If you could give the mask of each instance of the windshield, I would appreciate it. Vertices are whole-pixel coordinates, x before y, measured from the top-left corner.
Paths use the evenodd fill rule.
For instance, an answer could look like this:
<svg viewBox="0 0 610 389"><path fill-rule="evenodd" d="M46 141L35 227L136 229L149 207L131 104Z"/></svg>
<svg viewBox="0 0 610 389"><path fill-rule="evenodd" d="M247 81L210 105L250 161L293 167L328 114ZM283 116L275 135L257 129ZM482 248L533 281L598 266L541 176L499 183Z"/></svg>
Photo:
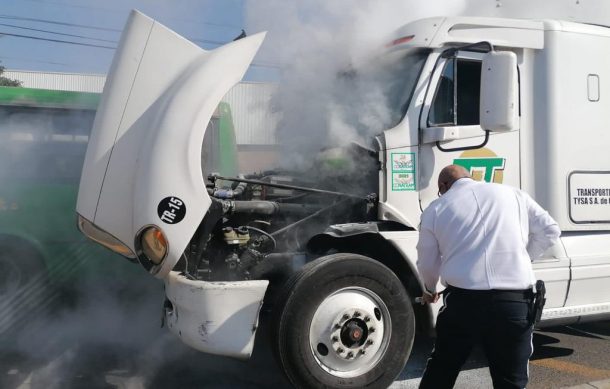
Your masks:
<svg viewBox="0 0 610 389"><path fill-rule="evenodd" d="M342 102L341 107L345 114L344 119L357 129L359 133L371 133L371 129L377 133L397 125L403 118L409 105L418 79L428 54L428 50L411 49L390 52L382 56L368 62L363 66L342 73L338 81L343 85L338 89L342 95L334 100Z"/></svg>

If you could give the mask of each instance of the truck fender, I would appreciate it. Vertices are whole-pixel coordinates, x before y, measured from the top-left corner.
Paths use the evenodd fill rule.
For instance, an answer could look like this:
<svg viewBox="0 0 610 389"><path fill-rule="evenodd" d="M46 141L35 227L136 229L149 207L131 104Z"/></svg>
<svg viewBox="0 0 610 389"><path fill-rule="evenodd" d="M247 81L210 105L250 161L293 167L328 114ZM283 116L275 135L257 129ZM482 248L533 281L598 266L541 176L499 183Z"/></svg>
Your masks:
<svg viewBox="0 0 610 389"><path fill-rule="evenodd" d="M404 256L381 232L391 231L395 232L406 231L413 231L413 229L402 224L392 221L377 221L379 222L353 223L331 225L323 232L315 235L307 242L307 249L309 253L318 256L331 252L343 252L363 255L381 262L395 273L402 283L413 301L418 330L430 333L433 327L434 316L430 305L423 305L414 302L415 298L423 295L422 284L414 265L415 262Z"/></svg>

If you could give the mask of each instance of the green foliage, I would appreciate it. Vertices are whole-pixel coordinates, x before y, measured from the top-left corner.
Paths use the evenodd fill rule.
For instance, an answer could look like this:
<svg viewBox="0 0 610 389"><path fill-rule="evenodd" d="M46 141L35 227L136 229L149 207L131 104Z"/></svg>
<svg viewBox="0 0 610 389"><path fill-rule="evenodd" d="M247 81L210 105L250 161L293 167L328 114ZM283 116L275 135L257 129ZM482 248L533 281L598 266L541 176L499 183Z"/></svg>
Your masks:
<svg viewBox="0 0 610 389"><path fill-rule="evenodd" d="M0 86L20 87L22 85L22 81L12 79L2 76L5 70L5 67L0 65Z"/></svg>

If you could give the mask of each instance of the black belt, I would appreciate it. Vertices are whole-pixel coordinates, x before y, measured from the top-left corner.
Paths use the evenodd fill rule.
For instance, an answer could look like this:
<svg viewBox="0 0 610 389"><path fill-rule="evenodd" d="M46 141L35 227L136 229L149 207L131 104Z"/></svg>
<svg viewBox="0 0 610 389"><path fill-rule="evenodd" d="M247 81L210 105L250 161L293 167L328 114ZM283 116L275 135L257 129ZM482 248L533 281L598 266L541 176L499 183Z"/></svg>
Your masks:
<svg viewBox="0 0 610 389"><path fill-rule="evenodd" d="M453 293L472 297L476 297L503 300L523 302L531 302L534 297L534 293L532 289L514 290L493 289L487 290L478 290L458 288L449 284L442 294Z"/></svg>

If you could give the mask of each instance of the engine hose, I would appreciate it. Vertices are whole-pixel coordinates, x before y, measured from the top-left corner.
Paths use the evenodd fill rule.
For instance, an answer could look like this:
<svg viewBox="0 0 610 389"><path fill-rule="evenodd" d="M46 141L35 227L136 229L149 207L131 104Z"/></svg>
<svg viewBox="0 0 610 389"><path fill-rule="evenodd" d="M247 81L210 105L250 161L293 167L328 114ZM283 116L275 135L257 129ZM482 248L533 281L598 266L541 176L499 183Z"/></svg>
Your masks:
<svg viewBox="0 0 610 389"><path fill-rule="evenodd" d="M277 243L274 237L270 234L260 229L254 227L248 226L244 226L249 230L254 231L263 235L264 235L270 239L273 243L273 248L270 250L273 251L277 247Z"/></svg>
<svg viewBox="0 0 610 389"><path fill-rule="evenodd" d="M290 189L302 191L307 192L325 194L346 197L369 201L369 196L356 195L349 193L339 192L298 186L275 183L270 183L259 180L248 179L244 179L220 176L218 175L212 174L208 176L208 180L212 181L219 180L243 182L254 184L285 189Z"/></svg>
<svg viewBox="0 0 610 389"><path fill-rule="evenodd" d="M321 206L307 204L287 203L279 203L270 201L256 200L249 201L229 201L231 213L243 213L265 215L273 215L278 213L287 214L309 214L319 210Z"/></svg>
<svg viewBox="0 0 610 389"><path fill-rule="evenodd" d="M277 203L268 201L231 201L231 209L232 213L248 213L252 214L273 215L279 211L279 206Z"/></svg>

